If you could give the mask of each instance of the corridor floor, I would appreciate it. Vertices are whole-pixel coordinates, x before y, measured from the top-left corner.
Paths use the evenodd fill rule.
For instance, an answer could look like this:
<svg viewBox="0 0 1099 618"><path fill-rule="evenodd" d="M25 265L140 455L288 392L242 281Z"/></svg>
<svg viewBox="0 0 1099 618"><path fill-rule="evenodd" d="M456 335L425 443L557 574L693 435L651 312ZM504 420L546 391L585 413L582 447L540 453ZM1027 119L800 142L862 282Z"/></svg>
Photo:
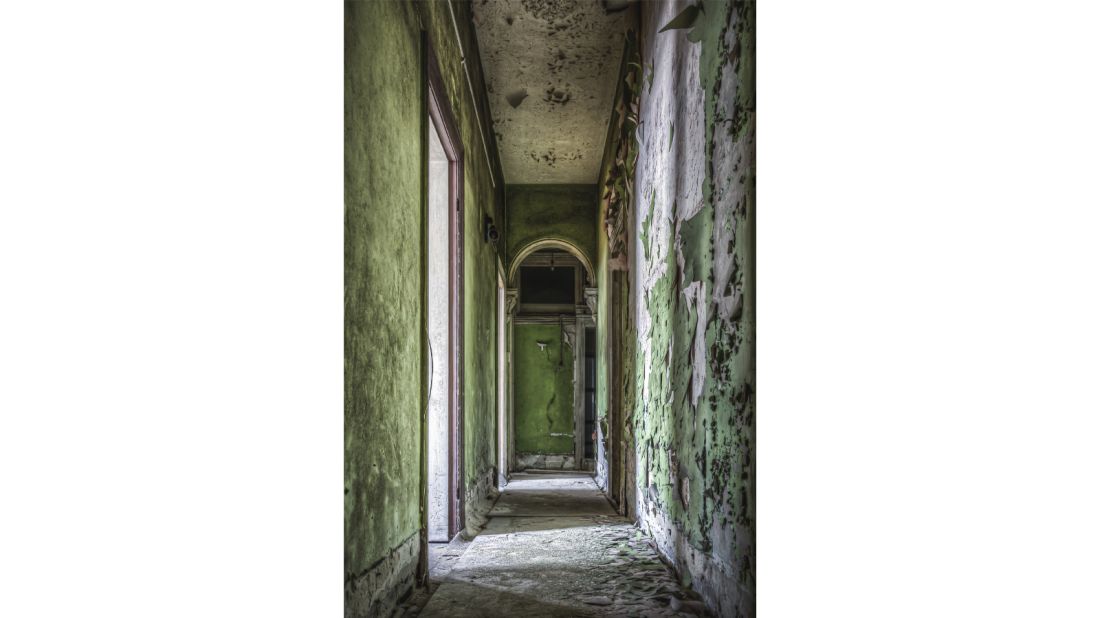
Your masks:
<svg viewBox="0 0 1099 618"><path fill-rule="evenodd" d="M427 617L549 617L624 616L649 617L706 615L702 603L680 587L641 531L616 514L589 474L566 473L514 474L490 513L486 527L471 541L456 540L449 545L433 547L431 578L437 585L421 612L409 606L406 614Z"/></svg>

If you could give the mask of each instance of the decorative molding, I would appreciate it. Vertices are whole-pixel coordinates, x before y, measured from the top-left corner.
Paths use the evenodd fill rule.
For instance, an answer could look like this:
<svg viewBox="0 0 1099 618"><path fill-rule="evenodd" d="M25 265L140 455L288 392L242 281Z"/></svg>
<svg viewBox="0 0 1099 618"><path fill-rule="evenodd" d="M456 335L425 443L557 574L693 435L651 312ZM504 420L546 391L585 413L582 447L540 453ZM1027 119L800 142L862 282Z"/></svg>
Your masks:
<svg viewBox="0 0 1099 618"><path fill-rule="evenodd" d="M518 296L519 292L517 288L507 288L505 292L506 302L505 311L508 319L514 318L516 309L518 305Z"/></svg>
<svg viewBox="0 0 1099 618"><path fill-rule="evenodd" d="M560 324L571 325L575 324L577 320L577 316L568 314L559 315L555 314L532 315L528 314L516 314L512 320L515 325L536 324Z"/></svg>
<svg viewBox="0 0 1099 618"><path fill-rule="evenodd" d="M571 350L576 350L576 324L575 321L571 323L564 323L562 330L565 344L568 345Z"/></svg>
<svg viewBox="0 0 1099 618"><path fill-rule="evenodd" d="M598 304L598 288L590 287L586 287L584 290L584 299L593 318L596 316Z"/></svg>
<svg viewBox="0 0 1099 618"><path fill-rule="evenodd" d="M567 251L557 251L549 253L539 252L528 255L522 262L521 267L578 268L584 268L583 263L571 253Z"/></svg>
<svg viewBox="0 0 1099 618"><path fill-rule="evenodd" d="M638 150L636 133L639 121L638 114L640 101L641 59L635 34L631 29L627 34L626 48L622 62L623 81L619 85L612 117L612 135L607 138L615 147L614 163L603 172L601 194L604 228L608 239L607 250L607 265L610 270L628 270L628 232L631 218L630 207L634 200L634 179Z"/></svg>
<svg viewBox="0 0 1099 618"><path fill-rule="evenodd" d="M591 262L581 249L570 241L559 238L544 238L528 244L521 248L512 259L508 272L508 282L513 285L517 283L517 275L520 265L534 252L547 248L558 249L568 252L578 259L583 267L588 280L594 282L594 270Z"/></svg>

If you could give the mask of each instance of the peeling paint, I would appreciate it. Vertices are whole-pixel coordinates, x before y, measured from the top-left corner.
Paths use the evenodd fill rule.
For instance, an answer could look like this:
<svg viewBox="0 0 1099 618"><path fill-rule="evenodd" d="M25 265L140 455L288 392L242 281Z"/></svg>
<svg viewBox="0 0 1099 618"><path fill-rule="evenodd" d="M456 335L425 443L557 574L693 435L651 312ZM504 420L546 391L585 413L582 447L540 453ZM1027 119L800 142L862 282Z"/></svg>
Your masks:
<svg viewBox="0 0 1099 618"><path fill-rule="evenodd" d="M605 191L600 221L608 236L600 238L597 271L602 275L619 267L622 253L626 255L628 317L619 332L600 337L601 362L612 353L607 340L623 339L623 383L617 386L627 420L624 442L636 465L632 507L659 547L718 615L755 616L755 552L754 197L754 2L707 0L703 11L691 11L687 2L642 3L640 14L640 89L637 105L637 161L632 180ZM607 143L600 183L616 184L620 158L611 154L628 149L620 133ZM611 392L597 393L600 415L605 414ZM605 199L628 193L627 205ZM674 28L657 32L682 14ZM632 80L631 69L624 70L620 81ZM605 334L611 323L600 319L600 329Z"/></svg>

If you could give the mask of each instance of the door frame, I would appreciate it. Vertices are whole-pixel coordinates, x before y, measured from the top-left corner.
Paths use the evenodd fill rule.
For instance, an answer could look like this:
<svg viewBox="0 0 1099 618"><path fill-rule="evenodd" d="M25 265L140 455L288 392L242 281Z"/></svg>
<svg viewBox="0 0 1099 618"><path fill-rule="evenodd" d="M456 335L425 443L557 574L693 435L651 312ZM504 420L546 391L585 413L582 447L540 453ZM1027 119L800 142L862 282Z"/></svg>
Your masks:
<svg viewBox="0 0 1099 618"><path fill-rule="evenodd" d="M502 488L507 485L510 470L509 431L509 382L508 327L509 323L507 287L502 261L497 257L497 322L496 345L497 369L496 373L497 387L497 422L496 449L497 487Z"/></svg>
<svg viewBox="0 0 1099 618"><path fill-rule="evenodd" d="M424 145L422 159L426 162L428 155L427 141L429 130L428 122L433 124L449 161L448 182L448 228L449 250L448 289L448 358L449 362L448 427L448 535L452 538L465 528L463 447L464 415L462 398L464 383L463 352L463 312L464 292L463 288L464 166L464 153L462 143L432 44L425 31L422 35L424 60L426 112L423 124ZM425 514L427 506L426 473L423 478L422 507ZM422 551L426 554L426 522ZM423 457L426 463L426 435ZM427 175L425 162L424 166L425 188ZM427 190L424 199L426 212Z"/></svg>

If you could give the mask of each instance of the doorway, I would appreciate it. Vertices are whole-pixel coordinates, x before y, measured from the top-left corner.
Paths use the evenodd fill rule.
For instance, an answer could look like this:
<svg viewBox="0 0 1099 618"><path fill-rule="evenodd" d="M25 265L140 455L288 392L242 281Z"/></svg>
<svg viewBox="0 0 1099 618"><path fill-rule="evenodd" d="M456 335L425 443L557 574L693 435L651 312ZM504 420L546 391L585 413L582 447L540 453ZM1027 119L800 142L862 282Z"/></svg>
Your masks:
<svg viewBox="0 0 1099 618"><path fill-rule="evenodd" d="M507 483L508 467L508 436L507 432L508 422L507 395L507 317L506 285L504 277L502 264L498 264L497 283L497 348L496 352L497 364L497 438L496 451L497 487L503 488Z"/></svg>
<svg viewBox="0 0 1099 618"><path fill-rule="evenodd" d="M515 303L509 326L509 345L507 351L509 366L509 473L530 469L549 470L594 470L594 458L590 444L592 431L587 418L588 384L595 385L588 377L588 346L587 328L594 329L593 305L589 304L596 292L589 262L575 246L559 239L541 239L519 251L509 271L510 294ZM594 372L595 360L592 356L591 368Z"/></svg>
<svg viewBox="0 0 1099 618"><path fill-rule="evenodd" d="M428 542L448 542L464 527L462 454L462 279L462 214L460 191L462 185L462 150L440 75L430 45L425 45L427 52L427 185L425 277L426 281L427 371L425 528Z"/></svg>

